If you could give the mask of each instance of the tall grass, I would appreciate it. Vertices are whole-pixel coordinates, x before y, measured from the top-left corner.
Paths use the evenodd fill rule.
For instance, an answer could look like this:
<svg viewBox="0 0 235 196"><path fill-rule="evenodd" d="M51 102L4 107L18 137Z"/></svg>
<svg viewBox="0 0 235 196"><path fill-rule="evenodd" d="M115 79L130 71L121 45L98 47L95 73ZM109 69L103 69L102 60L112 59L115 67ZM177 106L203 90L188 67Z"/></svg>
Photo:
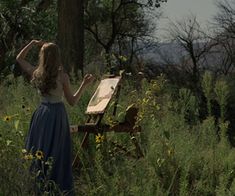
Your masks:
<svg viewBox="0 0 235 196"><path fill-rule="evenodd" d="M205 96L210 100L214 98L209 93L213 92L220 106L221 115L219 120L213 115L209 100L208 105L209 112L205 119L200 119L198 114L199 106L198 100L189 89L179 89L176 94L170 91L170 86L162 75L157 80L149 82L143 80L141 84L141 90L137 90L125 81L121 93L116 117L111 117L112 103L104 119L105 123L124 120L126 108L132 104L139 108L137 123L142 129L141 133L137 133L133 135L117 133L107 133L103 142L97 144L94 137L90 138L91 153L86 154L79 148L81 135L73 135L74 153L78 150L85 154L81 158L82 167L79 172L74 169L75 191L77 195L180 195L235 195L235 152L227 138L229 123L226 118L227 97L231 94L225 82L216 83L215 87L204 85L208 90L204 90ZM0 173L0 195L30 195L32 191L32 182L27 169L29 163L22 158L21 150L24 146L24 139L27 133L29 122L33 111L39 102L39 98L36 91L21 79L15 81L9 77L9 83L1 84L0 89L2 95L0 99L1 108L0 133ZM71 124L82 124L85 120L84 112L95 86L83 96L78 105L73 108L66 105ZM135 155L135 148L131 141L134 136L139 142L144 156L138 159L128 155ZM7 116L11 117L9 121L2 120ZM123 150L113 143L119 144Z"/></svg>

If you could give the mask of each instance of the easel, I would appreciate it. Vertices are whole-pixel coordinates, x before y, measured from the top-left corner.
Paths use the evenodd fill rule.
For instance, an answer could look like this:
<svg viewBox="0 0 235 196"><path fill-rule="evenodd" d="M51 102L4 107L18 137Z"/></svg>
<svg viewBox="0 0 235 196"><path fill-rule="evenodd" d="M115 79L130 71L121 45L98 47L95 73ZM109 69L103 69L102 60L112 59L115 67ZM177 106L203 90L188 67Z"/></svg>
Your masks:
<svg viewBox="0 0 235 196"><path fill-rule="evenodd" d="M71 132L77 132L79 133L84 132L85 134L81 143L81 148L85 149L89 144L89 137L90 133L96 134L100 132L108 132L112 131L117 132L126 132L133 136L137 132L141 132L141 128L136 126L135 125L138 109L134 107L130 107L126 112L125 121L111 127L110 125L102 124L101 122L106 110L109 103L111 99L115 96L115 100L113 114L114 115L116 114L117 106L118 101L121 87L121 76L109 76L109 77L102 79L94 94L89 102L88 106L86 111L87 119L84 125L75 126L76 129L74 129L74 126L71 126ZM136 150L136 158L143 157L143 154L136 138L132 137L131 141L134 145ZM77 167L79 164L79 153L78 151L73 161L73 167Z"/></svg>

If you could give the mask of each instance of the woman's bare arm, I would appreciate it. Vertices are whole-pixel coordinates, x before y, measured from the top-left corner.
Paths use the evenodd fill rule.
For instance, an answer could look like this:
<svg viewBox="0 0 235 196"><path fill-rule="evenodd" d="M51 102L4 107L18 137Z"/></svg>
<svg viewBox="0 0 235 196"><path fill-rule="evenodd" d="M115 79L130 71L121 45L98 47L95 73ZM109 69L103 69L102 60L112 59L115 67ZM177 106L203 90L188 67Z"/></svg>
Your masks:
<svg viewBox="0 0 235 196"><path fill-rule="evenodd" d="M65 72L63 75L63 85L64 95L67 101L71 106L75 105L80 98L83 93L83 91L87 88L88 84L90 84L94 79L94 78L91 74L87 74L84 78L80 86L77 91L73 94L71 90L70 84L69 77Z"/></svg>
<svg viewBox="0 0 235 196"><path fill-rule="evenodd" d="M16 58L17 61L20 65L23 70L31 76L32 76L33 73L35 69L35 67L33 66L26 60L25 59L30 49L35 45L42 46L43 42L41 41L33 40L23 48L19 53Z"/></svg>

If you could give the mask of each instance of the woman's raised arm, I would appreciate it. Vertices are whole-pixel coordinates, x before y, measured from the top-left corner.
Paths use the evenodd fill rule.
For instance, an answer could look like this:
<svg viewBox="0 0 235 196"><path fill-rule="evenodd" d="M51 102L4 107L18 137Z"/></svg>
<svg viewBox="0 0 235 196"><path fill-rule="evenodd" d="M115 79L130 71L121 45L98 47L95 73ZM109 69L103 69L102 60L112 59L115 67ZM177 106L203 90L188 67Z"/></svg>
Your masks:
<svg viewBox="0 0 235 196"><path fill-rule="evenodd" d="M85 75L85 76L80 86L77 91L73 94L71 90L70 84L69 77L65 72L63 75L63 85L64 95L67 101L71 106L75 105L80 98L83 92L87 87L94 79L94 78L95 77L90 74Z"/></svg>
<svg viewBox="0 0 235 196"><path fill-rule="evenodd" d="M41 46L45 43L44 42L35 40L33 40L23 48L19 53L16 58L17 61L20 65L23 70L31 76L32 76L33 73L35 69L35 67L30 64L26 59L25 61L26 56L29 51L34 45Z"/></svg>

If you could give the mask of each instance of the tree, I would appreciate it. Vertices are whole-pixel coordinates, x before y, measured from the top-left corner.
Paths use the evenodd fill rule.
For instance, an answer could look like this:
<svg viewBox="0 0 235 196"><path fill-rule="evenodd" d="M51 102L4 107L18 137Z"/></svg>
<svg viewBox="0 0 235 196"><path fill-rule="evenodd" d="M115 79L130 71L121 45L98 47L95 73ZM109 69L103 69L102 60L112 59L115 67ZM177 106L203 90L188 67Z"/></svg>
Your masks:
<svg viewBox="0 0 235 196"><path fill-rule="evenodd" d="M54 39L56 28L55 22L56 18L55 3L53 2L50 4L53 5L46 10L40 9L43 4L30 0L1 0L0 7L0 73L4 75L9 74L9 68L15 61L15 57L17 50L24 46L26 42L33 38L39 39L50 40Z"/></svg>
<svg viewBox="0 0 235 196"><path fill-rule="evenodd" d="M23 46L25 41L34 38L48 40L57 41L62 51L62 61L69 72L73 70L77 76L79 68L83 74L84 46L84 7L92 7L97 8L97 4L109 5L107 12L104 8L100 10L104 13L99 13L103 16L108 13L108 21L111 21L113 25L106 25L105 18L100 17L96 18L103 25L98 25L103 27L102 32L97 34L92 34L97 43L101 44L101 46L105 46L105 50L109 53L114 43L118 46L117 41L126 38L131 45L131 51L134 52L134 44L138 38L132 33L130 33L131 28L137 24L141 27L139 22L135 24L133 19L129 24L125 17L132 17L135 19L138 17L143 17L143 13L141 14L138 9L142 9L148 7L159 7L162 2L166 2L166 0L120 0L116 1L112 0L100 0L96 1L92 0L69 0L65 1L59 0L42 0L38 1L28 0L2 0L0 6L0 15L1 27L4 31L0 32L0 72L5 68L6 55L12 58L11 63L13 61L16 48ZM108 34L105 32L111 32L109 39L104 38L100 43L99 38L101 34ZM129 34L122 33L128 31L118 31L124 28L129 29ZM86 25L87 29L94 30L90 23ZM13 55L7 55L8 51L12 51ZM97 12L95 8L94 10L90 10L93 14ZM125 9L123 9L122 5L126 5ZM123 19L121 14L125 14ZM142 23L143 27L146 24ZM115 23L118 21L122 23ZM117 32L121 34L118 36ZM132 9L126 9L128 7Z"/></svg>
<svg viewBox="0 0 235 196"><path fill-rule="evenodd" d="M220 56L220 62L219 60L220 65L218 67L220 68L216 71L220 74L222 74L226 75L232 73L235 67L235 54L234 50L235 44L235 26L234 28L235 20L235 2L230 2L226 0L222 0L224 1L217 1L216 6L217 4L218 12L214 18L215 23L214 27L216 34L217 35L213 38L214 42L218 42L218 45L215 52L217 56Z"/></svg>
<svg viewBox="0 0 235 196"><path fill-rule="evenodd" d="M183 48L186 53L183 64L186 67L182 68L185 69L190 75L191 81L192 79L192 84L195 90L199 89L200 85L199 83L200 79L200 70L202 69L206 69L205 65L206 61L206 56L210 51L217 43L211 41L210 37L206 36L206 34L202 31L200 26L195 16L191 16L185 20L176 22L172 22L168 32L169 32L169 38L173 41L177 43Z"/></svg>
<svg viewBox="0 0 235 196"><path fill-rule="evenodd" d="M110 69L112 63L110 57L111 53L115 53L116 57L120 56L124 53L125 55L130 52L129 59L131 63L133 57L140 48L136 49L141 39L149 38L154 29L153 25L151 25L149 18L146 17L145 12L147 10L157 11L153 7L153 1L149 1L125 0L98 0L100 1L93 0L89 0L85 5L85 28L87 32L89 32L92 37L103 49L105 51L106 63L109 69ZM155 1L157 8L161 3L166 1ZM155 13L155 16L158 17L160 13ZM143 44L141 47L143 48Z"/></svg>
<svg viewBox="0 0 235 196"><path fill-rule="evenodd" d="M73 70L76 76L78 73L78 69L80 69L83 76L83 69L84 47L84 21L83 17L84 13L83 6L83 0L58 0L58 41L61 48L62 56L63 63L66 65L65 69L69 72Z"/></svg>
<svg viewBox="0 0 235 196"><path fill-rule="evenodd" d="M216 23L217 34L220 34L226 32L226 34L230 36L231 38L235 38L235 25L234 27L235 21L235 2L230 2L227 0L223 0L221 1L217 1L216 3L218 10L218 11L215 17L214 16L214 20Z"/></svg>
<svg viewBox="0 0 235 196"><path fill-rule="evenodd" d="M230 37L225 36L225 34L223 33L213 37L212 41L217 44L210 52L210 57L214 60L210 62L214 64L211 66L210 67L213 72L217 75L226 75L230 74L234 71L235 65L235 53L234 49L235 45L235 40Z"/></svg>

